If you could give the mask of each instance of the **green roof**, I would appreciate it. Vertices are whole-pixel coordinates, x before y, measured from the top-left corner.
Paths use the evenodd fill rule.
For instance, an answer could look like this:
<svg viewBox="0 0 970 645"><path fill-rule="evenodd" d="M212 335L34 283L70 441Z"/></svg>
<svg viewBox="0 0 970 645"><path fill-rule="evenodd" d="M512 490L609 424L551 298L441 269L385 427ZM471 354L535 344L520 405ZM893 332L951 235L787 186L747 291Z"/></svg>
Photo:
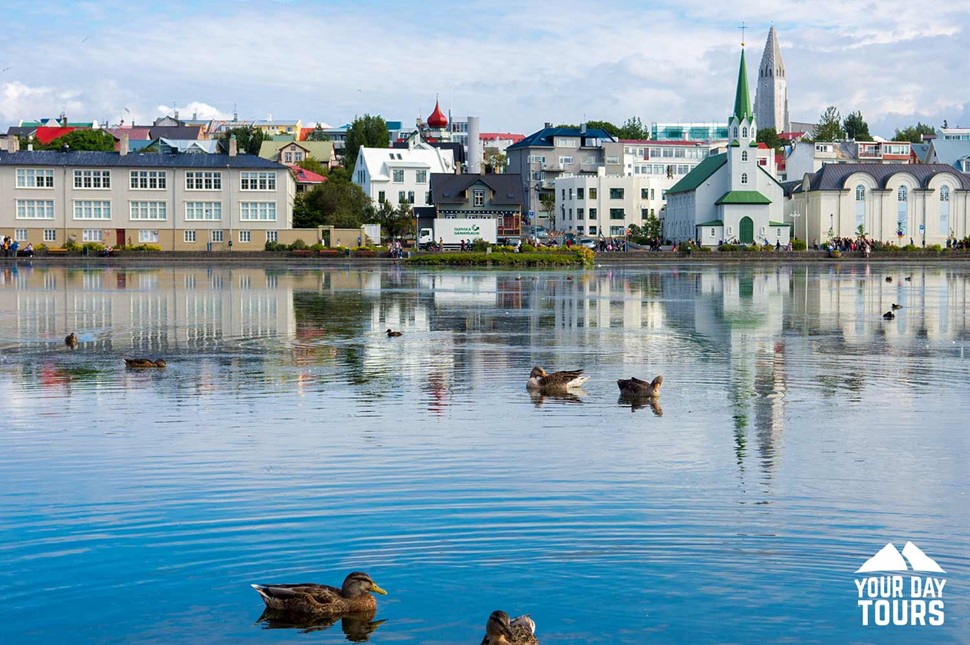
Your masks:
<svg viewBox="0 0 970 645"><path fill-rule="evenodd" d="M791 228L792 224L769 221L769 226L774 227L786 227Z"/></svg>
<svg viewBox="0 0 970 645"><path fill-rule="evenodd" d="M697 226L709 226L707 227L723 226L723 221L721 220L714 220L706 222L699 224L695 225Z"/></svg>
<svg viewBox="0 0 970 645"><path fill-rule="evenodd" d="M748 81L745 60L745 56L744 49L742 49L739 70L735 103L733 116L739 121L743 121L746 117L750 120L753 116L748 88Z"/></svg>
<svg viewBox="0 0 970 645"><path fill-rule="evenodd" d="M714 203L717 205L726 204L770 204L771 200L757 191L729 191Z"/></svg>
<svg viewBox="0 0 970 645"><path fill-rule="evenodd" d="M734 139L729 145L732 147L740 147L740 144L738 140L736 139Z"/></svg>
<svg viewBox="0 0 970 645"><path fill-rule="evenodd" d="M723 153L712 156L709 156L705 159L667 191L667 195L685 192L693 191L711 176L720 168L726 164L727 160L727 155Z"/></svg>

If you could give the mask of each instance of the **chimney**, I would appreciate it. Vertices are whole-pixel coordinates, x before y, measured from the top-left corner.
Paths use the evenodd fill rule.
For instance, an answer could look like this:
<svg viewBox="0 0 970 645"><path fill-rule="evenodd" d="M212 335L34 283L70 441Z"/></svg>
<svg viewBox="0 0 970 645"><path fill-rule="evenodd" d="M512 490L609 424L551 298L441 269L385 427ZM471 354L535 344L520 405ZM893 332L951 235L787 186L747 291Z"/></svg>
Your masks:
<svg viewBox="0 0 970 645"><path fill-rule="evenodd" d="M229 146L228 155L231 157L235 157L238 153L237 140L235 135L231 135L229 142Z"/></svg>
<svg viewBox="0 0 970 645"><path fill-rule="evenodd" d="M120 134L119 149L119 155L123 157L127 155L129 151L129 134L125 132Z"/></svg>
<svg viewBox="0 0 970 645"><path fill-rule="evenodd" d="M548 129L553 127L553 124L550 122L545 122L544 126L547 130Z"/></svg>
<svg viewBox="0 0 970 645"><path fill-rule="evenodd" d="M483 156L480 135L480 119L476 116L467 116L467 150L468 172L471 174L482 174L483 165L482 160Z"/></svg>

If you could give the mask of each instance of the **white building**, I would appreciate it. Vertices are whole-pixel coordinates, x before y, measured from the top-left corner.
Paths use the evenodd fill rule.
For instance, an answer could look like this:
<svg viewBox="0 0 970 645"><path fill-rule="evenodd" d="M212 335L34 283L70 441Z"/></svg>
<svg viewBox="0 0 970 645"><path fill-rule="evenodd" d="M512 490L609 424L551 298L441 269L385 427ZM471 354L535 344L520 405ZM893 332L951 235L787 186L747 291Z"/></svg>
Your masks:
<svg viewBox="0 0 970 645"><path fill-rule="evenodd" d="M665 237L676 242L692 239L703 245L713 245L734 240L747 244L754 243L787 244L790 236L789 225L782 223L784 189L758 162L757 125L751 107L744 53L742 49L734 111L729 122L729 142L726 153L708 157L667 192L667 206L663 221Z"/></svg>
<svg viewBox="0 0 970 645"><path fill-rule="evenodd" d="M663 192L669 181L664 178L645 175L626 176L606 174L605 168L600 168L597 175L575 175L557 178L555 182L556 206L552 225L555 230L580 235L612 237L624 236L631 225L642 226L649 215L659 216L663 205Z"/></svg>
<svg viewBox="0 0 970 645"><path fill-rule="evenodd" d="M816 173L824 164L839 163L869 163L892 164L909 163L911 159L912 146L910 142L888 141L859 142L853 141L837 142L815 141L795 141L786 161L786 177L791 180L800 181L806 173Z"/></svg>
<svg viewBox="0 0 970 645"><path fill-rule="evenodd" d="M456 173L452 150L436 148L419 140L407 148L360 148L352 179L377 204L388 200L393 206L403 201L418 207L431 205L430 178L431 173Z"/></svg>

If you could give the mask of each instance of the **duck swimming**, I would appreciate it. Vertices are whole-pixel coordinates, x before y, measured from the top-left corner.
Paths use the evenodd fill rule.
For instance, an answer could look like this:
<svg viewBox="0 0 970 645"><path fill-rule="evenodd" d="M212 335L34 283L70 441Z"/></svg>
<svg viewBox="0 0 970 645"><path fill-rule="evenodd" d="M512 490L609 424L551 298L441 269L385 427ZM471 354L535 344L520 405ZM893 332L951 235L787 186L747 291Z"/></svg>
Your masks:
<svg viewBox="0 0 970 645"><path fill-rule="evenodd" d="M537 366L531 371L527 386L528 390L551 395L564 393L568 390L580 388L590 378L582 375L582 370L562 371L549 374L542 368Z"/></svg>
<svg viewBox="0 0 970 645"><path fill-rule="evenodd" d="M891 276L886 276L885 281L891 283L893 280Z"/></svg>
<svg viewBox="0 0 970 645"><path fill-rule="evenodd" d="M77 349L79 344L79 340L76 333L73 332L66 336L64 341L66 346L72 349Z"/></svg>
<svg viewBox="0 0 970 645"><path fill-rule="evenodd" d="M399 337L403 335L403 332L397 331L392 331L390 328L386 330L386 335L389 337Z"/></svg>
<svg viewBox="0 0 970 645"><path fill-rule="evenodd" d="M663 382L663 377L659 375L649 382L633 377L629 379L619 379L617 382L621 395L630 398L655 398L660 396L660 387Z"/></svg>
<svg viewBox="0 0 970 645"><path fill-rule="evenodd" d="M126 367L131 368L164 368L168 365L163 359L153 360L145 358L124 358Z"/></svg>
<svg viewBox="0 0 970 645"><path fill-rule="evenodd" d="M377 606L376 600L371 593L386 595L386 591L376 585L369 575L363 572L352 572L345 579L341 588L311 583L268 585L250 585L259 593L268 609L293 615L312 616L329 616L352 613L373 613Z"/></svg>
<svg viewBox="0 0 970 645"><path fill-rule="evenodd" d="M891 305L891 309L894 310L898 310L903 308L903 306L899 304L894 303Z"/></svg>
<svg viewBox="0 0 970 645"><path fill-rule="evenodd" d="M538 641L535 636L535 624L529 615L524 615L511 620L506 612L499 610L491 612L486 624L486 633L481 645L538 645Z"/></svg>
<svg viewBox="0 0 970 645"><path fill-rule="evenodd" d="M889 320L895 319L896 315L891 311L887 311L887 312L883 314L883 318Z"/></svg>

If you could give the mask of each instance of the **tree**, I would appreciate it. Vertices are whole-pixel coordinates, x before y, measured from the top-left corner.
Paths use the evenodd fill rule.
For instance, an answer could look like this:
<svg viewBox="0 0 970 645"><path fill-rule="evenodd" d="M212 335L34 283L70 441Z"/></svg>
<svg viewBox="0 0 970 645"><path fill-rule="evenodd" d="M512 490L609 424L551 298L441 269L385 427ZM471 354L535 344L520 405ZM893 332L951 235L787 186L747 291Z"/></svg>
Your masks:
<svg viewBox="0 0 970 645"><path fill-rule="evenodd" d="M553 217L555 209L555 197L553 193L549 192L544 192L539 194L539 210L544 213L546 218L551 221L554 219Z"/></svg>
<svg viewBox="0 0 970 645"><path fill-rule="evenodd" d="M839 141L845 139L845 132L842 127L841 121L841 117L838 110L835 106L829 106L821 116L819 122L814 128L813 137L816 141Z"/></svg>
<svg viewBox="0 0 970 645"><path fill-rule="evenodd" d="M238 151L247 154L258 155L265 137L263 132L257 128L249 127L230 128L222 134L219 140L221 146L225 151L229 151L229 143L232 136L236 136L237 148Z"/></svg>
<svg viewBox="0 0 970 645"><path fill-rule="evenodd" d="M324 131L319 121L315 126L313 130L307 135L306 140L309 141L329 141L330 137Z"/></svg>
<svg viewBox="0 0 970 645"><path fill-rule="evenodd" d="M619 138L635 140L645 140L649 138L649 131L642 123L639 117L634 116L627 119L621 127L620 130Z"/></svg>
<svg viewBox="0 0 970 645"><path fill-rule="evenodd" d="M364 116L355 118L348 129L344 150L343 164L346 169L353 169L356 163L360 147L381 148L388 148L390 143L390 135L385 120L380 116L372 116L366 113Z"/></svg>
<svg viewBox="0 0 970 645"><path fill-rule="evenodd" d="M374 210L372 216L374 221L381 225L382 236L392 238L403 237L414 232L414 216L410 205L405 201L400 202L396 208L386 201L382 201L380 205Z"/></svg>
<svg viewBox="0 0 970 645"><path fill-rule="evenodd" d="M310 191L297 195L294 204L294 228L310 228L322 225L330 225L340 228L358 228L372 211L370 200L359 186L350 181L346 172L335 170L328 174L328 181L316 186Z"/></svg>
<svg viewBox="0 0 970 645"><path fill-rule="evenodd" d="M604 130L612 136L618 139L622 130L618 126L608 121L594 121L586 121L587 129L600 129Z"/></svg>
<svg viewBox="0 0 970 645"><path fill-rule="evenodd" d="M507 163L507 157L495 147L486 147L484 150L483 159L485 166L491 169L492 172L499 173L504 173Z"/></svg>
<svg viewBox="0 0 970 645"><path fill-rule="evenodd" d="M115 150L115 138L105 130L80 129L75 130L55 139L47 144L38 144L35 139L33 147L36 150L61 150L66 144L71 151L96 151L109 152ZM23 145L22 150L27 148Z"/></svg>
<svg viewBox="0 0 970 645"><path fill-rule="evenodd" d="M778 135L775 129L770 127L759 129L757 132L756 141L774 149L780 149L784 147L784 144Z"/></svg>
<svg viewBox="0 0 970 645"><path fill-rule="evenodd" d="M296 163L297 166L303 169L317 174L324 175L328 175L328 167L323 165L320 161L313 157L309 156Z"/></svg>
<svg viewBox="0 0 970 645"><path fill-rule="evenodd" d="M860 111L856 111L849 114L843 122L844 128L847 138L857 141L872 141L873 139L870 134L867 122L864 120Z"/></svg>
<svg viewBox="0 0 970 645"><path fill-rule="evenodd" d="M921 135L935 135L935 130L932 126L919 122L914 126L909 126L901 130L896 128L893 141L908 141L912 143L920 143L922 140Z"/></svg>

